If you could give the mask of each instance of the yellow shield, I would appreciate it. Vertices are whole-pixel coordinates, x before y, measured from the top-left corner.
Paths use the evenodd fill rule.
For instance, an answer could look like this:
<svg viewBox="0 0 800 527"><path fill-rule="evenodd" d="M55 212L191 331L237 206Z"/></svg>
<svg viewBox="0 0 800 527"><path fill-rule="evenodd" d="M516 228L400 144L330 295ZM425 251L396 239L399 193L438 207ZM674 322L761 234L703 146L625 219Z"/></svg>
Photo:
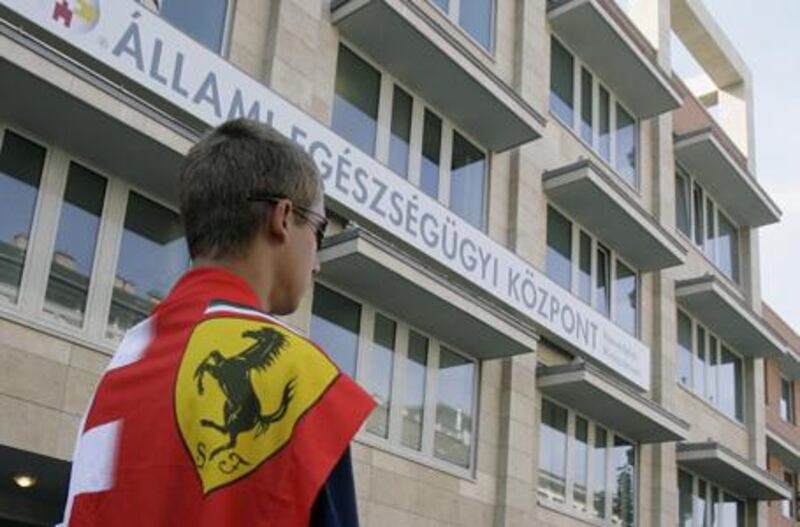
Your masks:
<svg viewBox="0 0 800 527"><path fill-rule="evenodd" d="M198 325L190 338L179 368L175 390L175 411L182 438L194 461L205 494L248 475L287 444L298 421L307 410L317 402L336 378L338 371L331 361L310 342L282 326L271 321L229 317L208 319Z"/></svg>

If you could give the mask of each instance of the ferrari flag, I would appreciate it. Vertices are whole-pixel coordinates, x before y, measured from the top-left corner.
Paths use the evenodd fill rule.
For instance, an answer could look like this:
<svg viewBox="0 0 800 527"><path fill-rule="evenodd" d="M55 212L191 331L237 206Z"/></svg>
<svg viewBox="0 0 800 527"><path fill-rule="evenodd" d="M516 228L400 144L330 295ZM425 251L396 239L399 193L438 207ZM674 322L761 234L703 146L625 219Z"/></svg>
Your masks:
<svg viewBox="0 0 800 527"><path fill-rule="evenodd" d="M247 284L237 276L219 269L200 269L189 272L150 316L127 333L101 381L82 425L74 458L65 522L68 527L99 526L235 525L307 527L314 499L374 405L372 399L346 375L312 342L257 308L258 300Z"/></svg>

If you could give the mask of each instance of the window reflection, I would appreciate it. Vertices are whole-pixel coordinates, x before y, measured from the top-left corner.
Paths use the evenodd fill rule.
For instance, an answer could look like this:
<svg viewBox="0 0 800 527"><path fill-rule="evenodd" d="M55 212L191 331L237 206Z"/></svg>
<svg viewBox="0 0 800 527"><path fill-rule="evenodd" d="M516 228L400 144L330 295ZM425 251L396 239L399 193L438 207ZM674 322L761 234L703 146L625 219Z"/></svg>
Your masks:
<svg viewBox="0 0 800 527"><path fill-rule="evenodd" d="M593 450L594 462L594 494L593 507L595 515L602 518L606 516L606 499L608 484L606 472L608 452L608 434L606 430L596 425L595 430L595 441Z"/></svg>
<svg viewBox="0 0 800 527"><path fill-rule="evenodd" d="M588 474L588 458L589 454L588 441L588 433L589 427L588 422L584 419L576 416L575 423L575 446L573 496L573 501L575 505L585 509L587 496Z"/></svg>
<svg viewBox="0 0 800 527"><path fill-rule="evenodd" d="M314 288L314 296L310 329L311 338L326 352L342 371L355 378L356 362L360 327L361 309L358 304L343 296L317 283Z"/></svg>
<svg viewBox="0 0 800 527"><path fill-rule="evenodd" d="M550 110L563 122L571 128L573 122L574 94L574 58L556 39L551 39L551 74L550 97Z"/></svg>
<svg viewBox="0 0 800 527"><path fill-rule="evenodd" d="M377 405L369 417L366 427L369 432L384 438L388 437L389 416L391 401L391 394L396 326L395 322L379 314L376 313L373 337L373 343L369 355L369 369L368 390Z"/></svg>
<svg viewBox="0 0 800 527"><path fill-rule="evenodd" d="M404 178L408 177L409 149L411 131L412 109L412 99L410 95L400 88L395 85L393 97L391 129L389 152L389 168L397 174Z"/></svg>
<svg viewBox="0 0 800 527"><path fill-rule="evenodd" d="M126 212L121 246L117 268L107 331L107 337L119 340L125 331L148 316L157 303L165 297L174 283L189 268L189 256L183 231L177 214L134 192L130 192Z"/></svg>
<svg viewBox="0 0 800 527"><path fill-rule="evenodd" d="M539 444L539 492L548 498L564 501L566 489L567 420L567 410L546 400L542 400L542 407Z"/></svg>
<svg viewBox="0 0 800 527"><path fill-rule="evenodd" d="M424 404L426 389L426 373L428 357L428 339L412 331L409 335L408 353L406 359L405 397L402 415L402 444L419 451L422 446L422 430L424 418Z"/></svg>
<svg viewBox="0 0 800 527"><path fill-rule="evenodd" d="M612 480L610 484L612 495L612 518L614 523L629 527L634 526L635 518L636 468L635 449L631 443L615 435L612 454Z"/></svg>
<svg viewBox="0 0 800 527"><path fill-rule="evenodd" d="M454 132L453 140L452 167L450 187L450 208L456 213L478 229L483 230L484 226L484 215L485 206L484 201L486 182L486 161L485 154L460 135L458 132Z"/></svg>
<svg viewBox="0 0 800 527"><path fill-rule="evenodd" d="M547 250L546 263L547 275L566 290L571 290L572 278L572 223L550 206L548 207L547 228Z"/></svg>
<svg viewBox="0 0 800 527"><path fill-rule="evenodd" d="M45 311L74 326L79 327L83 325L87 299L106 189L105 179L77 163L71 163L61 210L58 229L45 298Z"/></svg>
<svg viewBox="0 0 800 527"><path fill-rule="evenodd" d="M0 298L13 303L17 302L22 273L31 233L31 229L46 152L44 148L7 130L3 136L2 150L0 150Z"/></svg>
<svg viewBox="0 0 800 527"><path fill-rule="evenodd" d="M368 154L374 156L375 146L380 85L380 73L346 47L339 46L332 124L332 128L343 137Z"/></svg>
<svg viewBox="0 0 800 527"><path fill-rule="evenodd" d="M491 50L492 46L493 0L461 0L459 6L459 25L479 43L487 50Z"/></svg>
<svg viewBox="0 0 800 527"><path fill-rule="evenodd" d="M636 274L619 260L617 260L616 267L615 296L615 313L614 317L618 325L630 334L636 336L637 332L638 279Z"/></svg>
<svg viewBox="0 0 800 527"><path fill-rule="evenodd" d="M438 386L434 443L434 452L436 457L464 467L469 467L472 441L473 400L475 373L475 364L442 346L440 353L438 376Z"/></svg>
<svg viewBox="0 0 800 527"><path fill-rule="evenodd" d="M638 131L636 123L633 117L617 103L616 114L617 119L616 134L616 167L624 180L634 188L638 187L637 165L638 161L637 157L638 141Z"/></svg>
<svg viewBox="0 0 800 527"><path fill-rule="evenodd" d="M160 0L160 12L162 16L191 37L213 51L218 52L222 51L228 5L228 0Z"/></svg>
<svg viewBox="0 0 800 527"><path fill-rule="evenodd" d="M421 162L420 187L426 194L435 199L438 199L439 191L439 180L442 131L442 122L440 118L426 109L424 113L422 155Z"/></svg>

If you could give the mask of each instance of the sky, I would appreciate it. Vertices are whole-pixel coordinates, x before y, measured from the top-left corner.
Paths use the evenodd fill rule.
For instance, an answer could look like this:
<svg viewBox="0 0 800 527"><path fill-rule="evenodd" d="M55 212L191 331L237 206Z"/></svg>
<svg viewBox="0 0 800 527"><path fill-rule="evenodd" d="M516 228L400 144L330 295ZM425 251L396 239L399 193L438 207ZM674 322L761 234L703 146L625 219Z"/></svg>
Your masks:
<svg viewBox="0 0 800 527"><path fill-rule="evenodd" d="M707 8L749 67L754 78L754 95L757 179L783 212L781 223L760 228L761 270L762 297L796 332L800 333L800 273L792 272L800 269L800 169L798 165L800 150L800 39L800 0L702 0Z"/></svg>

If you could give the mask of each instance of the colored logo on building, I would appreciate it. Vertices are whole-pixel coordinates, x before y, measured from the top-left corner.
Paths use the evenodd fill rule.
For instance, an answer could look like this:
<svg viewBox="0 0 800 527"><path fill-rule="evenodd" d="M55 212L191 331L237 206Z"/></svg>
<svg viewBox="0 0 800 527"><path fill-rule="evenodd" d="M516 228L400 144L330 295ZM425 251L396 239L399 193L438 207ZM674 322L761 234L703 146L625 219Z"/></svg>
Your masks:
<svg viewBox="0 0 800 527"><path fill-rule="evenodd" d="M81 33L85 33L91 31L96 26L100 16L100 0L40 0L40 2L53 22L64 27Z"/></svg>

